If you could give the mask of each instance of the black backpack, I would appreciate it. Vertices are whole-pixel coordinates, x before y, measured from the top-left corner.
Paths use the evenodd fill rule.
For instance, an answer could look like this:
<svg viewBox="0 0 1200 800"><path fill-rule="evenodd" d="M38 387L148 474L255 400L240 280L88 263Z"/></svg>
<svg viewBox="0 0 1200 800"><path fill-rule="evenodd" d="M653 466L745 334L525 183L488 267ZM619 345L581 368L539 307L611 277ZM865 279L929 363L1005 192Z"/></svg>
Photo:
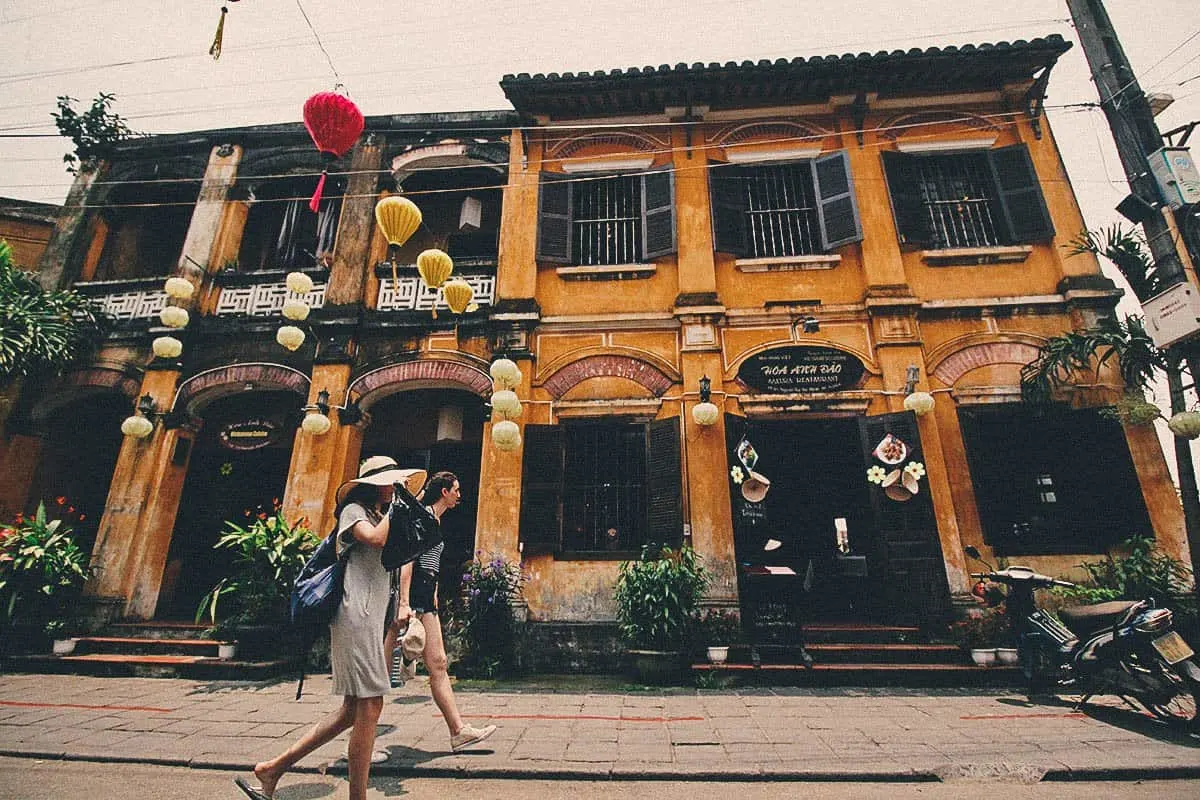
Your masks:
<svg viewBox="0 0 1200 800"><path fill-rule="evenodd" d="M417 559L420 555L440 543L443 537L437 518L408 491L402 483L396 482L394 489L393 500L389 509L389 534L381 554L381 562L385 569L392 570Z"/></svg>
<svg viewBox="0 0 1200 800"><path fill-rule="evenodd" d="M333 619L342 599L347 554L353 545L348 546L339 559L336 548L337 527L316 547L296 579L290 601L290 611L293 628L302 652L301 670L296 695L297 701L301 697L304 680L305 661L313 645Z"/></svg>

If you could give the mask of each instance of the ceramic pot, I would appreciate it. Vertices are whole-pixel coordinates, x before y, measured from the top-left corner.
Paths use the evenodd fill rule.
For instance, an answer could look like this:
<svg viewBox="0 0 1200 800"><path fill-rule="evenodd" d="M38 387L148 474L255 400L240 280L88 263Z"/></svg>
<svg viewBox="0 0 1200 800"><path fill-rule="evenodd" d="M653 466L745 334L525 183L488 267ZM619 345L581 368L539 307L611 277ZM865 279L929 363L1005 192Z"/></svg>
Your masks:
<svg viewBox="0 0 1200 800"><path fill-rule="evenodd" d="M972 659L975 664L982 667L992 666L996 661L996 651L993 647L986 649L971 649L971 655Z"/></svg>
<svg viewBox="0 0 1200 800"><path fill-rule="evenodd" d="M707 660L712 664L723 664L727 661L729 648L728 646L711 646L707 647Z"/></svg>
<svg viewBox="0 0 1200 800"><path fill-rule="evenodd" d="M222 660L230 660L235 657L237 649L237 645L236 641L231 643L218 643L218 657Z"/></svg>
<svg viewBox="0 0 1200 800"><path fill-rule="evenodd" d="M1019 661L1018 649L1014 648L996 648L996 657L999 664L1008 666L1017 665Z"/></svg>
<svg viewBox="0 0 1200 800"><path fill-rule="evenodd" d="M61 656L72 654L76 646L77 640L73 638L66 639L55 639L52 643L52 651L54 655Z"/></svg>

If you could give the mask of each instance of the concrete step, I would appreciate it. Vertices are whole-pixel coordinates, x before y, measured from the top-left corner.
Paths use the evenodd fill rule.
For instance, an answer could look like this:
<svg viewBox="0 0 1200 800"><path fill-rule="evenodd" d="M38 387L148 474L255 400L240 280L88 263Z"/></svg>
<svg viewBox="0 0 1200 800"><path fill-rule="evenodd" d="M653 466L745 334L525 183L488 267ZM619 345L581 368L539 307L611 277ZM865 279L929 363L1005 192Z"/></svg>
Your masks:
<svg viewBox="0 0 1200 800"><path fill-rule="evenodd" d="M926 639L918 627L910 626L883 625L850 621L852 622L817 622L803 625L803 630L806 641L814 644L823 643L904 644L921 642Z"/></svg>
<svg viewBox="0 0 1200 800"><path fill-rule="evenodd" d="M110 636L86 636L77 638L74 655L97 654L121 654L126 655L149 654L168 654L202 656L216 656L219 641L204 639L166 639Z"/></svg>
<svg viewBox="0 0 1200 800"><path fill-rule="evenodd" d="M693 674L712 680L717 679L729 685L856 686L898 686L918 688L970 686L1017 686L1024 681L1018 667L982 667L960 664L823 663L807 669L797 664L770 664L728 663L719 665L705 664L692 664Z"/></svg>
<svg viewBox="0 0 1200 800"><path fill-rule="evenodd" d="M958 665L964 663L965 658L962 650L955 645L941 644L874 644L852 643L812 643L806 649L816 662L829 665L851 663L896 664L947 664Z"/></svg>
<svg viewBox="0 0 1200 800"><path fill-rule="evenodd" d="M222 660L213 656L166 654L119 654L93 653L67 656L39 655L16 656L6 659L4 667L9 671L123 677L148 677L237 680L259 680L282 675L296 670L292 661L256 661Z"/></svg>
<svg viewBox="0 0 1200 800"><path fill-rule="evenodd" d="M140 622L115 623L107 625L103 632L106 636L142 639L200 639L202 633L211 626L178 621L144 621Z"/></svg>

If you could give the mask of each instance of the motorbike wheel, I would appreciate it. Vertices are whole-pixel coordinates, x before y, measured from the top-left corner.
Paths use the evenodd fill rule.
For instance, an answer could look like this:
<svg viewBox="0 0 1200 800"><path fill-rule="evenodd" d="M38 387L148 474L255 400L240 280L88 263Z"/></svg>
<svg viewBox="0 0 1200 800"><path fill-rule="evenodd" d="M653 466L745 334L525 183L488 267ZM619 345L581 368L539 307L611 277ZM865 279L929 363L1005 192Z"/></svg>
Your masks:
<svg viewBox="0 0 1200 800"><path fill-rule="evenodd" d="M1175 725L1194 727L1200 722L1197 717L1200 700L1200 684L1195 683L1159 657L1150 669L1164 685L1164 691L1156 695L1153 702L1144 697L1138 697L1144 706L1158 718Z"/></svg>

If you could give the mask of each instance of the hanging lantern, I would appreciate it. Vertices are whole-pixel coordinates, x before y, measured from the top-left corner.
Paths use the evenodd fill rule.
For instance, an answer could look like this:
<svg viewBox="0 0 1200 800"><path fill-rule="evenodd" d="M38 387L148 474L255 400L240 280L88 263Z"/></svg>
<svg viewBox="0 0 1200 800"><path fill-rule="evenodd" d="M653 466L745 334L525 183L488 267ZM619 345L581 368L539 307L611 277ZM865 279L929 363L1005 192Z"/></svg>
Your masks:
<svg viewBox="0 0 1200 800"><path fill-rule="evenodd" d="M166 306L161 311L159 317L162 324L167 327L176 328L182 328L187 326L189 321L189 314L185 309L175 306Z"/></svg>
<svg viewBox="0 0 1200 800"><path fill-rule="evenodd" d="M305 337L303 330L294 326L286 325L280 327L276 334L276 341L281 345L290 351L295 351L304 343Z"/></svg>
<svg viewBox="0 0 1200 800"><path fill-rule="evenodd" d="M521 415L522 407L518 396L512 390L501 390L494 393L491 399L491 403L493 410L499 414L503 419L508 420L516 419Z"/></svg>
<svg viewBox="0 0 1200 800"><path fill-rule="evenodd" d="M285 300L282 310L282 314L285 318L296 321L303 321L308 317L311 309L309 305L302 300L293 298Z"/></svg>
<svg viewBox="0 0 1200 800"><path fill-rule="evenodd" d="M1192 439L1200 438L1200 412L1194 411L1185 411L1174 414L1168 421L1168 427L1174 436L1181 438Z"/></svg>
<svg viewBox="0 0 1200 800"><path fill-rule="evenodd" d="M720 411L716 405L710 402L701 402L694 406L692 410L692 417L696 424L707 427L715 424L719 417Z"/></svg>
<svg viewBox="0 0 1200 800"><path fill-rule="evenodd" d="M444 252L437 249L428 249L419 254L417 261L417 269L423 281L429 289L440 288L451 275L453 268L453 260Z"/></svg>
<svg viewBox="0 0 1200 800"><path fill-rule="evenodd" d="M122 422L121 427L122 434L133 438L142 439L148 436L153 431L153 422L142 415L135 415L128 417Z"/></svg>
<svg viewBox="0 0 1200 800"><path fill-rule="evenodd" d="M322 435L328 432L331 427L331 420L327 415L315 410L306 415L301 424L301 427L304 432L314 435Z"/></svg>
<svg viewBox="0 0 1200 800"><path fill-rule="evenodd" d="M389 249L402 247L422 223L422 213L416 204L403 196L390 196L380 200L375 207L375 214L378 226L388 242Z"/></svg>
<svg viewBox="0 0 1200 800"><path fill-rule="evenodd" d="M316 213L319 209L329 163L345 154L354 146L364 128L364 118L357 106L348 98L336 92L321 92L310 97L305 103L303 109L304 124L326 164L309 204L310 210Z"/></svg>
<svg viewBox="0 0 1200 800"><path fill-rule="evenodd" d="M500 389L512 389L519 385L523 377L520 369L516 363L506 358L499 358L490 365L489 371L496 387Z"/></svg>
<svg viewBox="0 0 1200 800"><path fill-rule="evenodd" d="M515 422L504 420L494 424L492 428L492 437L493 445L499 450L508 452L518 449L521 444L521 436L519 427Z"/></svg>
<svg viewBox="0 0 1200 800"><path fill-rule="evenodd" d="M173 359L177 358L181 355L183 346L179 339L169 336L161 336L155 338L152 342L152 349L156 357L167 359Z"/></svg>
<svg viewBox="0 0 1200 800"><path fill-rule="evenodd" d="M473 288L463 279L452 279L443 285L443 294L450 309L457 314L463 313L471 302L474 292Z"/></svg>
<svg viewBox="0 0 1200 800"><path fill-rule="evenodd" d="M934 408L935 402L933 395L927 392L919 391L910 393L906 396L903 402L903 407L907 410L911 411L918 416L922 416L930 411Z"/></svg>
<svg viewBox="0 0 1200 800"><path fill-rule="evenodd" d="M290 293L303 295L311 292L314 287L313 279L308 275L302 272L295 271L287 274L285 281L286 287Z"/></svg>
<svg viewBox="0 0 1200 800"><path fill-rule="evenodd" d="M165 293L170 297L182 300L189 300L194 291L194 287L192 283L186 279L178 277L172 277L167 279L164 289Z"/></svg>

